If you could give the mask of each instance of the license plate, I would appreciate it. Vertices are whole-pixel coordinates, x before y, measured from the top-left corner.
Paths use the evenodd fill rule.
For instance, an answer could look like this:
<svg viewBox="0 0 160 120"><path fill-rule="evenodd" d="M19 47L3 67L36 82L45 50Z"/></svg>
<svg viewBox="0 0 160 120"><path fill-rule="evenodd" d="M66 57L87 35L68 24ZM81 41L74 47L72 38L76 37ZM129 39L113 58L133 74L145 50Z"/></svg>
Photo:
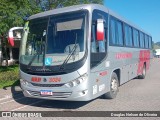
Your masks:
<svg viewBox="0 0 160 120"><path fill-rule="evenodd" d="M50 90L42 90L40 91L41 95L53 95L52 91Z"/></svg>

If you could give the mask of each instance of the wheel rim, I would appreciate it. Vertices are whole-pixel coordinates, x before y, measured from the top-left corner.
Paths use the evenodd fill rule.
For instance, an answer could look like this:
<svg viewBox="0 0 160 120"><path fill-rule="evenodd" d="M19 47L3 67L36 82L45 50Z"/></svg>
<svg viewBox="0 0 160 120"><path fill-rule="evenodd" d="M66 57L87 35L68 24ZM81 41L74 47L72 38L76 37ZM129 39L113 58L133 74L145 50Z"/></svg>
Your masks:
<svg viewBox="0 0 160 120"><path fill-rule="evenodd" d="M113 93L116 93L118 88L117 80L116 79L112 79L111 85L111 89Z"/></svg>

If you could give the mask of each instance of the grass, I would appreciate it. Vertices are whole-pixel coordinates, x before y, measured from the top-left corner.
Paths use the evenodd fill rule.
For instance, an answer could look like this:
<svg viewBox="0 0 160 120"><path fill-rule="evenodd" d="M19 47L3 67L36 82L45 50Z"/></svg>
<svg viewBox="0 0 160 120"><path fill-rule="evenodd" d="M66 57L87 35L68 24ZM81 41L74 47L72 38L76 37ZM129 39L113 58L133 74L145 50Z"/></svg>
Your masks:
<svg viewBox="0 0 160 120"><path fill-rule="evenodd" d="M12 81L14 80L9 80L7 81L0 81L0 88L3 88L15 86L19 86L20 85L20 81L18 80Z"/></svg>
<svg viewBox="0 0 160 120"><path fill-rule="evenodd" d="M19 69L19 65L15 64L17 65L7 66L9 67L4 66L0 66L0 72L10 71L14 71Z"/></svg>
<svg viewBox="0 0 160 120"><path fill-rule="evenodd" d="M19 66L17 65L12 65L14 66L10 66L6 67L7 66L3 67L5 66L0 66L0 88L8 87L11 86L15 86L19 85Z"/></svg>

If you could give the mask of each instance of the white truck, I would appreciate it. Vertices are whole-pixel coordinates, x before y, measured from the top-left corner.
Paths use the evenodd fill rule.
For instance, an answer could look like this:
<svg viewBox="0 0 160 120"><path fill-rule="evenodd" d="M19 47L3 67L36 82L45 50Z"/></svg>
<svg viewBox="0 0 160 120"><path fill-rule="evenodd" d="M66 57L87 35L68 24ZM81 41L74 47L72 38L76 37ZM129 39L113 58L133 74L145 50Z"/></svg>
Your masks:
<svg viewBox="0 0 160 120"><path fill-rule="evenodd" d="M155 49L156 53L155 54L156 57L160 58L160 49Z"/></svg>

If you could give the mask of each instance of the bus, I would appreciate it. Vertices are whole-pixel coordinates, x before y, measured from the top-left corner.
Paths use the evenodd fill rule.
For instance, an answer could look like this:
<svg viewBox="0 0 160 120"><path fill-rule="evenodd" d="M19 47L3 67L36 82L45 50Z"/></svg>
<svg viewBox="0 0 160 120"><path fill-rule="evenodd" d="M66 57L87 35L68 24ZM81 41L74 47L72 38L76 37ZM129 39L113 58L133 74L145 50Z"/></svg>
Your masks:
<svg viewBox="0 0 160 120"><path fill-rule="evenodd" d="M20 42L22 38L21 39L22 35L23 27L14 27L10 28L7 34L8 43L5 49L4 41L0 40L0 66L6 66L7 64L8 61L8 65L15 65L13 64L18 63L19 59L19 54ZM6 50L6 54L5 52Z"/></svg>
<svg viewBox="0 0 160 120"><path fill-rule="evenodd" d="M24 96L28 97L53 100L76 101L88 101L96 98L102 96L107 99L111 99L115 98L119 90L119 86L136 77L144 79L146 75L146 72L150 66L152 39L151 35L121 17L102 5L94 4L87 4L83 5L79 5L61 8L48 11L36 14L29 17L24 27L24 29L20 52L20 75L21 77L20 81Z"/></svg>

